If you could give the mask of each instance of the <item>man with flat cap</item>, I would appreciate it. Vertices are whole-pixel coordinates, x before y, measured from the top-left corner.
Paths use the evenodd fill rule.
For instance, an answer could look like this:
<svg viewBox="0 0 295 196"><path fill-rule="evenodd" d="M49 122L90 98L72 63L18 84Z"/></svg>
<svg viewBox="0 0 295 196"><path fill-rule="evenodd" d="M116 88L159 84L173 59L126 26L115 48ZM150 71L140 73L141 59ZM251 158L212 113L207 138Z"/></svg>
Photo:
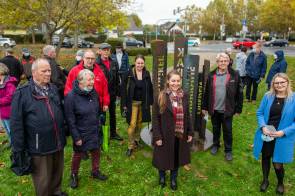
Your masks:
<svg viewBox="0 0 295 196"><path fill-rule="evenodd" d="M109 112L110 116L110 137L111 139L120 140L118 141L124 140L117 134L116 129L116 99L119 94L120 89L119 70L118 64L117 62L112 60L110 56L111 46L110 44L106 43L102 43L99 47L100 52L98 53L101 54L97 57L96 61L97 63L103 71L108 81L108 87L110 98Z"/></svg>

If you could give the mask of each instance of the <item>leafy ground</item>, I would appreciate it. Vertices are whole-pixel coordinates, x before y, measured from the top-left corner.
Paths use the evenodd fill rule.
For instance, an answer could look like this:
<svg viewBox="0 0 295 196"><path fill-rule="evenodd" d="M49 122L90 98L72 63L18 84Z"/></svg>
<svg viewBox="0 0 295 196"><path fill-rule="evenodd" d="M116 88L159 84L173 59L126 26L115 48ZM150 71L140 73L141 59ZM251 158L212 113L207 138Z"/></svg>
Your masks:
<svg viewBox="0 0 295 196"><path fill-rule="evenodd" d="M234 141L233 146L234 160L230 163L226 162L222 150L216 156L212 156L209 152L196 152L192 153L191 171L187 171L181 168L179 173L178 182L179 187L177 191L173 192L168 187L161 189L158 185L158 174L156 169L152 167L151 163L152 155L152 149L144 145L129 158L124 155L127 148L127 126L124 119L118 116L118 124L119 132L124 138L124 142L111 141L110 150L108 153L102 153L100 168L105 173L109 175L109 179L105 182L97 181L90 178L90 160L82 161L80 171L80 181L79 188L75 190L69 189L69 184L71 157L72 150L71 143L71 138L68 138L68 143L65 149L65 165L64 172L63 189L71 195L133 195L220 195L275 195L276 178L273 170L271 170L270 177L270 186L266 194L260 194L259 189L261 178L260 162L253 159L251 146L255 130L257 125L256 120L255 113L261 98L266 90L266 85L263 83L259 85L258 100L257 104L249 103L244 103L243 113L238 117L234 117L233 132ZM2 150L0 153L0 195L10 196L17 195L34 195L34 192L30 176L18 177L13 174L9 168L10 164L9 157L10 151L6 149L5 151L0 144ZM286 195L295 195L295 168L294 164L286 165L286 175L285 179ZM288 64L288 74L295 81L295 58L287 58ZM3 134L0 138L0 142L4 141L6 138ZM269 66L273 61L272 56L269 59ZM211 129L210 122L207 127ZM150 56L147 61L151 62Z"/></svg>

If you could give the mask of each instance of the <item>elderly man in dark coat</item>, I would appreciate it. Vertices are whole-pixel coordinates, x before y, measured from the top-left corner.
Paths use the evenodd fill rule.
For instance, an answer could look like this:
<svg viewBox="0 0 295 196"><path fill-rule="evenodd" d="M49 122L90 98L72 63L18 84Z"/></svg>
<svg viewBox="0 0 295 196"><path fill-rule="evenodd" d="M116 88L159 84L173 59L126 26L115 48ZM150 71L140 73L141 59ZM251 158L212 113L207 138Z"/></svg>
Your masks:
<svg viewBox="0 0 295 196"><path fill-rule="evenodd" d="M36 194L37 196L68 195L61 190L64 162L64 152L63 150L66 143L66 139L64 131L64 118L60 99L56 86L50 83L51 69L47 59L37 59L32 66L32 78L28 83L17 89L13 97L10 122L12 133L12 147L13 155L22 154L26 152L31 156L32 160L31 164L33 169L32 176Z"/></svg>
<svg viewBox="0 0 295 196"><path fill-rule="evenodd" d="M74 81L73 90L66 96L65 101L65 112L70 131L73 139L73 146L74 154L73 152L72 162L71 181L70 185L73 189L78 187L78 172L82 156L85 152L90 151L92 159L92 168L91 177L101 180L105 180L108 178L99 171L100 150L100 146L102 138L101 133L99 129L99 120L100 108L98 99L98 95L93 87L94 83L94 73L87 69L82 69L79 73L76 80Z"/></svg>

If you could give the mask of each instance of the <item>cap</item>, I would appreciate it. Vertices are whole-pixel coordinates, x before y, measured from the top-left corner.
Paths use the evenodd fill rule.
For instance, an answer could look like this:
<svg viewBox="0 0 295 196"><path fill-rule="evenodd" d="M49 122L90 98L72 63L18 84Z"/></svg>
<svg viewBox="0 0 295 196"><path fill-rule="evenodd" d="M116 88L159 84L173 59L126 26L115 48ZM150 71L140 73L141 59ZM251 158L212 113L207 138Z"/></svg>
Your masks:
<svg viewBox="0 0 295 196"><path fill-rule="evenodd" d="M103 43L99 45L99 49L110 49L111 47L111 45L107 43Z"/></svg>
<svg viewBox="0 0 295 196"><path fill-rule="evenodd" d="M29 56L30 54L30 52L28 48L22 48L22 52L25 56Z"/></svg>
<svg viewBox="0 0 295 196"><path fill-rule="evenodd" d="M84 56L84 50L78 50L76 54L76 56L79 56L83 58Z"/></svg>

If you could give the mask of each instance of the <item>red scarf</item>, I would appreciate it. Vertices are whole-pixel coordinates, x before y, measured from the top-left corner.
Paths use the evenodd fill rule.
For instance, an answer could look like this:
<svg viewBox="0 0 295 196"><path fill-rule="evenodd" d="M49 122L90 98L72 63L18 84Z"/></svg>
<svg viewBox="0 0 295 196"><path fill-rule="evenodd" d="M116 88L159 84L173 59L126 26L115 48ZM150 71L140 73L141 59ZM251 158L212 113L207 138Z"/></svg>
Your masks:
<svg viewBox="0 0 295 196"><path fill-rule="evenodd" d="M184 129L184 115L182 99L183 99L183 90L179 89L176 94L175 96L169 88L167 91L167 95L168 94L173 107L175 112L175 136L179 138L181 138L183 137ZM175 107L173 106L173 102L177 102L177 106Z"/></svg>

